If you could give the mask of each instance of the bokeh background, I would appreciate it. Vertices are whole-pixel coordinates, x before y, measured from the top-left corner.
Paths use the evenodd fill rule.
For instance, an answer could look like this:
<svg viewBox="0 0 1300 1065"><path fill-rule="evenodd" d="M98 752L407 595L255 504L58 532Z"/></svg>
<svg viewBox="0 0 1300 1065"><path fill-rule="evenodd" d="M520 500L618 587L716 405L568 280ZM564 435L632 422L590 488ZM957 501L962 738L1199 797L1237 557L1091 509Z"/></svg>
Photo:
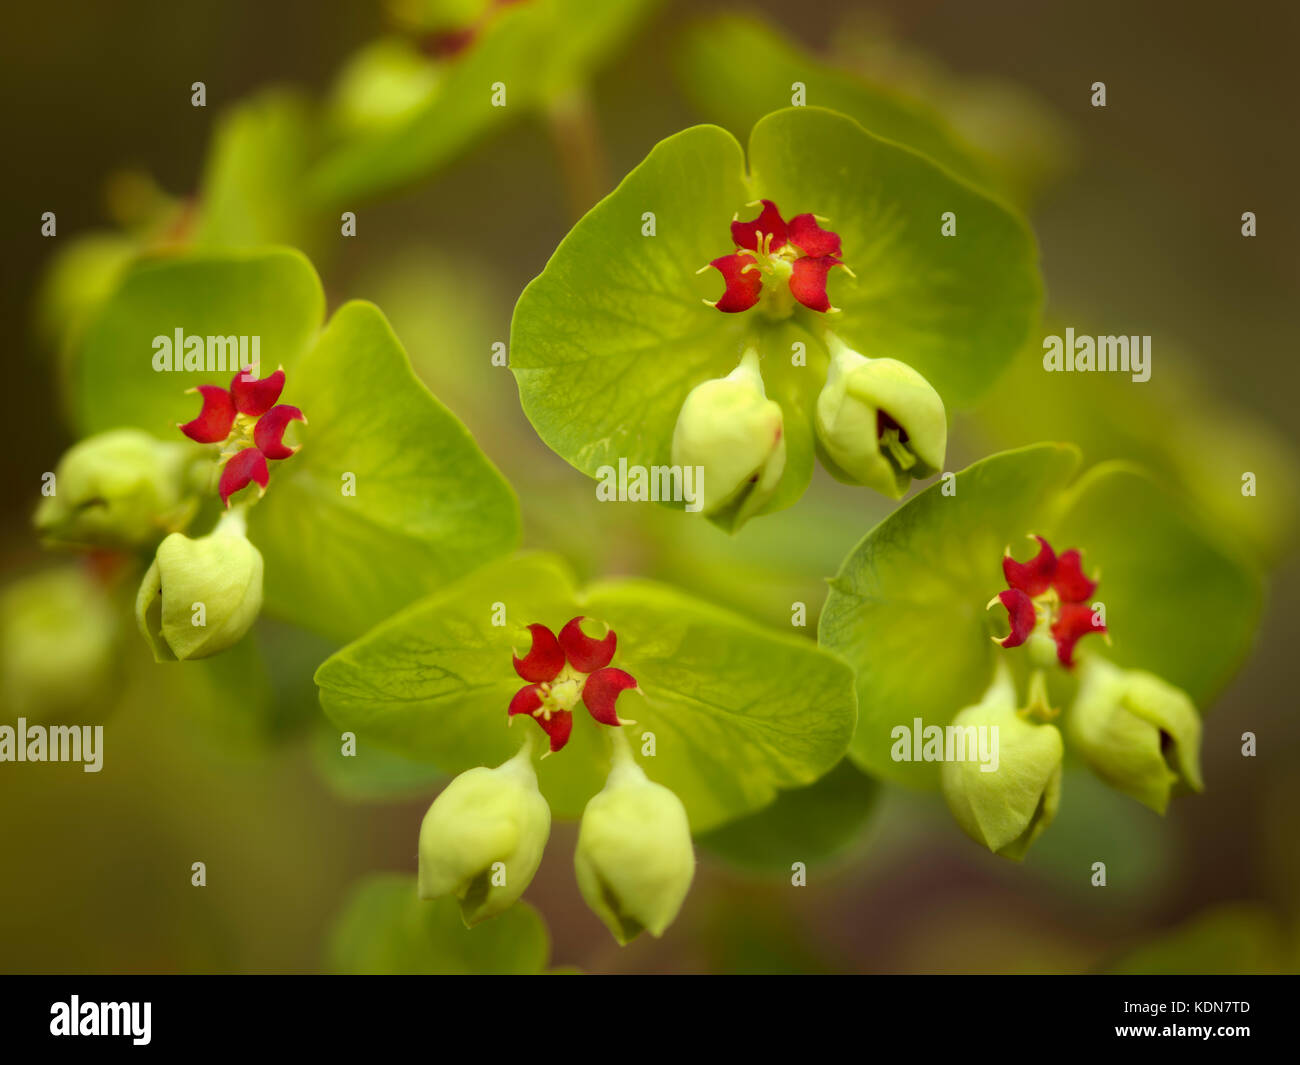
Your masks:
<svg viewBox="0 0 1300 1065"><path fill-rule="evenodd" d="M1013 370L986 408L960 417L950 469L999 447L1052 437L1078 440L1090 460L1125 453L1145 460L1214 516L1202 469L1263 469L1259 514L1215 516L1269 574L1269 604L1252 656L1205 720L1205 795L1176 801L1164 819L1072 772L1060 818L1019 867L982 852L957 831L938 797L878 789L851 770L838 770L816 806L702 845L700 873L682 916L663 939L617 948L577 896L570 862L576 826L558 826L529 898L551 926L551 965L593 971L1207 971L1294 969L1300 900L1300 727L1296 713L1297 570L1294 531L1300 220L1295 203L1298 14L1292 5L1246 0L1235 5L896 0L890 3L663 3L604 61L588 88L594 162L574 177L572 131L534 115L509 122L420 182L360 206L359 237L340 242L334 222L312 249L332 307L352 296L373 299L386 311L420 372L522 493L526 543L564 552L583 576L647 573L782 626L796 598L815 616L839 559L885 511L881 502L821 477L799 507L748 526L734 539L669 512L595 504L591 483L542 446L521 414L511 374L488 363L490 344L507 338L513 301L584 208L667 134L712 116L675 61L691 20L714 9L747 12L834 64L924 101L1016 174L1041 244L1051 320L1155 337L1152 382L1076 409L1037 401L1033 377ZM396 760L341 770L310 679L329 646L265 620L255 681L239 661L197 683L153 667L139 638L126 631L112 679L85 693L86 716L107 721L106 768L0 764L0 970L22 972L319 971L332 923L361 877L414 870L417 826L438 784L424 769ZM47 275L59 246L85 232L129 230L144 199L195 195L214 126L226 107L276 84L324 98L350 55L393 25L384 7L341 0L134 2L54 1L10 9L3 43L2 312L7 328L0 578L7 585L64 561L41 553L29 526L42 475L72 441L60 412ZM808 886L790 886L793 860L810 860ZM39 216L56 210L59 237L41 238ZM1090 887L1090 864L1105 859L1110 885ZM1090 107L1090 84L1106 81L1108 107ZM208 887L190 887L190 864L207 863ZM208 107L191 107L189 85L206 82ZM1242 238L1240 214L1256 212L1259 236ZM1241 757L1240 735L1258 734L1258 757Z"/></svg>

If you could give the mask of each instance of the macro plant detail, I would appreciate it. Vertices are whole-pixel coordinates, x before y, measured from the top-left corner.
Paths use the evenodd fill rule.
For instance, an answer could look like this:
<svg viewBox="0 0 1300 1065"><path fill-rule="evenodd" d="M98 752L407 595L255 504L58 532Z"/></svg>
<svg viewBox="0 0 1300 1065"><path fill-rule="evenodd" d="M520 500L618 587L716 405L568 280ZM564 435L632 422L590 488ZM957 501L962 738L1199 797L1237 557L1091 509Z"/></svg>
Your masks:
<svg viewBox="0 0 1300 1065"><path fill-rule="evenodd" d="M667 139L574 227L516 305L509 356L525 411L539 434L561 456L591 476L616 465L697 467L703 472L705 516L728 531L795 502L804 492L818 458L834 477L899 499L913 482L940 472L946 451L948 407L968 403L985 389L1022 343L1038 308L1039 284L1032 239L1015 213L954 179L922 157L877 139L847 118L811 106L769 113L751 131L747 157L732 135L714 126L694 127ZM945 240L937 229L946 210L965 218L967 236ZM702 261L724 279L723 294L710 296L695 275ZM716 237L729 220L733 252L718 257ZM739 216L746 203L757 217Z"/></svg>
<svg viewBox="0 0 1300 1065"><path fill-rule="evenodd" d="M310 56L249 48L261 87L236 100L219 61L135 91L74 34L55 34L77 89L14 113L18 160L43 159L64 181L14 168L18 225L43 252L27 264L41 361L14 363L18 523L0 601L0 797L29 812L0 831L14 867L0 969L276 969L388 974L1005 969L1168 972L1295 967L1300 954L1287 877L1296 824L1285 679L1285 608L1264 619L1266 581L1296 539L1300 469L1284 420L1285 332L1274 319L1277 207L1246 154L1192 152L1200 127L1173 111L1135 155L1130 136L1149 86L1134 78L1104 102L1108 63L1014 65L1055 22L1026 16L1009 45L977 20L908 19L895 37L886 11L830 12L806 26L638 0L395 0L332 25L327 3L302 40L347 56L316 93L283 84ZM194 173L149 154L163 126L166 146L210 141ZM119 917L109 935L77 889L87 868ZM1190 164L1209 168L1195 205L1159 196ZM157 28L113 25L111 55L149 47ZM1205 297L1232 244L1233 300ZM951 68L912 43L943 24ZM134 136L158 176L119 167ZM99 133L68 101L115 116ZM1264 136L1270 95L1240 134ZM14 78L49 79L19 50ZM1250 358L1215 358L1252 336ZM1248 682L1228 688L1259 642ZM1041 210L1044 263L1030 219Z"/></svg>
<svg viewBox="0 0 1300 1065"><path fill-rule="evenodd" d="M561 750L567 743L573 727L573 711L580 700L593 719L602 725L617 727L637 723L618 718L615 707L619 694L626 690L640 691L634 677L626 671L610 667L617 645L616 633L610 628L600 640L586 635L581 628L583 617L574 617L562 628L558 637L546 626L536 623L527 626L533 642L528 654L521 659L516 653L512 663L520 677L531 682L514 694L508 709L511 725L515 715L524 714L536 721L549 738L550 754Z"/></svg>
<svg viewBox="0 0 1300 1065"><path fill-rule="evenodd" d="M851 552L834 582L819 624L819 642L850 660L857 674L860 717L850 756L877 774L940 789L953 816L968 835L996 853L1019 860L1050 825L1068 796L1062 794L1062 766L1067 749L1077 754L1101 780L1162 814L1175 793L1201 790L1199 701L1207 700L1244 649L1259 601L1257 578L1184 516L1180 505L1132 467L1104 463L1076 480L1077 456L1069 447L1040 445L993 456L958 474L953 499L931 488L894 513ZM996 635L969 610L981 582L996 573L992 544L1018 526L1038 527L1037 552L1024 563L1005 550L999 568L1008 587L987 604L1006 608L1007 635ZM1215 622L1203 632L1203 613L1169 597L1170 579L1214 589ZM1106 576L1108 620L1101 620L1097 578L1086 575L1078 548L1056 553L1051 542L1086 543ZM914 664L931 647L946 647L949 670L926 677ZM956 739L972 750L978 736L991 738L979 758L951 754ZM1170 653L1169 639L1197 648L1197 659ZM1114 643L1089 647L1078 642L1092 632ZM934 577L924 576L929 559L942 559Z"/></svg>
<svg viewBox="0 0 1300 1065"><path fill-rule="evenodd" d="M237 373L228 389L203 384L194 389L202 398L202 409L195 419L178 427L184 435L201 444L220 443L223 464L218 489L223 505L229 507L231 495L253 482L259 486L259 495L264 492L269 481L268 460L282 460L291 457L298 448L284 445L283 436L290 421L307 421L298 407L277 403L285 380L284 370L278 369L272 374L260 380L244 369Z"/></svg>
<svg viewBox="0 0 1300 1065"><path fill-rule="evenodd" d="M994 640L1005 649L1021 646L1032 638L1051 640L1061 666L1072 669L1074 647L1082 637L1091 633L1106 634L1106 627L1090 600L1097 589L1098 581L1085 576L1082 569L1082 554L1073 547L1058 556L1044 537L1034 536L1040 545L1038 553L1027 563L1015 562L1008 548L1001 565L1009 588L996 596L989 604L1000 603L1007 611L1010 630L1007 637Z"/></svg>

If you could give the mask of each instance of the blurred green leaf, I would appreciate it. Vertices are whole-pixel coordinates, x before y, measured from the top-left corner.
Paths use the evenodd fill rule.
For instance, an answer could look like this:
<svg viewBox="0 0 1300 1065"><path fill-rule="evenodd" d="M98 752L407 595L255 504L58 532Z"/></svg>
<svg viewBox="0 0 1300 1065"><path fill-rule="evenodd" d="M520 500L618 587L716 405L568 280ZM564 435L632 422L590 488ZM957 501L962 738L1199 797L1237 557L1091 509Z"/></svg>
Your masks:
<svg viewBox="0 0 1300 1065"><path fill-rule="evenodd" d="M1263 584L1251 566L1222 545L1205 527L1188 516L1180 502L1142 470L1113 461L1092 468L1069 493L1063 513L1051 524L1053 541L1082 547L1089 571L1102 574L1095 600L1104 603L1112 645L1105 656L1122 666L1147 670L1185 690L1203 712L1240 665L1251 647L1262 611Z"/></svg>
<svg viewBox="0 0 1300 1065"><path fill-rule="evenodd" d="M994 173L940 113L925 104L886 85L872 83L813 56L758 19L744 15L723 14L698 21L684 33L676 55L676 72L690 99L708 121L715 121L741 136L768 113L790 107L795 83L804 84L807 105L839 111L857 121L871 133L913 149L975 185L994 186Z"/></svg>
<svg viewBox="0 0 1300 1065"><path fill-rule="evenodd" d="M192 237L195 248L247 248L274 244L313 245L312 218L300 190L314 147L314 121L307 100L294 93L272 89L242 101L220 116L204 167Z"/></svg>
<svg viewBox="0 0 1300 1065"><path fill-rule="evenodd" d="M485 561L511 551L518 541L518 507L512 491L463 427L414 376L403 349L380 311L371 304L354 300L337 310L317 344L287 381L285 397L303 410L310 424L295 429L304 447L293 459L277 465L270 491L249 513L250 535L264 555L266 603L276 614L341 641L351 639L415 599ZM347 474L355 478L355 494L343 494Z"/></svg>
<svg viewBox="0 0 1300 1065"><path fill-rule="evenodd" d="M1294 970L1285 955L1287 938L1277 916L1266 907L1255 903L1241 902L1211 907L1175 928L1133 949L1108 967L1106 971L1121 974L1162 975L1278 974Z"/></svg>
<svg viewBox="0 0 1300 1065"><path fill-rule="evenodd" d="M654 756L643 763L650 777L679 794L697 831L767 805L779 790L811 783L839 761L853 727L852 679L844 666L799 638L774 634L740 617L646 581L600 583L578 597L567 574L548 557L531 555L491 564L388 621L328 659L317 672L322 705L336 725L356 732L360 740L387 744L410 757L426 758L450 772L504 761L518 747L519 737L507 731L506 707L522 683L509 666L513 647L528 647L527 625L539 621L555 630L579 613L606 621L619 635L614 665L636 676L645 699L627 693L619 700L619 713L638 722L630 731L634 749L644 748L647 733L654 733ZM557 816L575 818L604 781L609 759L600 729L579 706L568 746L538 767L540 785ZM506 626L491 625L494 603L505 604Z"/></svg>
<svg viewBox="0 0 1300 1065"><path fill-rule="evenodd" d="M1071 439L1094 461L1122 458L1139 463L1187 498L1189 503L1264 563L1274 563L1291 547L1300 509L1300 463L1294 445L1279 430L1233 402L1223 389L1196 378L1189 370L1189 358L1157 338L1152 379L1138 384L1127 375L1111 373L1043 373L1039 344L1018 358L977 410L971 428L986 437L994 447L1011 447L1046 438ZM1256 474L1256 495L1242 495L1243 473ZM1064 326L1047 326L1059 335Z"/></svg>
<svg viewBox="0 0 1300 1065"><path fill-rule="evenodd" d="M376 92L375 76L390 83L383 92L391 104L394 95L405 100L407 113L395 121L391 109L364 132L354 132L325 153L306 185L310 203L341 206L414 181L430 174L487 133L519 115L546 108L563 93L583 83L645 17L654 0L605 0L597 5L584 0L533 0L503 7L482 22L472 41L457 55L441 60L428 59L429 72L422 76L413 66L391 60L368 79L352 80L351 95L336 96L337 116L356 115L364 96ZM493 106L494 87L504 85L505 106Z"/></svg>
<svg viewBox="0 0 1300 1065"><path fill-rule="evenodd" d="M860 840L874 812L879 785L846 759L823 777L807 787L781 792L768 807L698 837L696 842L705 850L742 869L767 875L789 875L793 862L822 866L844 856Z"/></svg>
<svg viewBox="0 0 1300 1065"><path fill-rule="evenodd" d="M527 903L521 901L493 919L467 930L454 897L425 902L417 897L415 877L381 873L360 883L333 926L327 946L326 968L334 973L359 975L463 975L486 974L533 975L544 971L550 951L549 936L541 916Z"/></svg>

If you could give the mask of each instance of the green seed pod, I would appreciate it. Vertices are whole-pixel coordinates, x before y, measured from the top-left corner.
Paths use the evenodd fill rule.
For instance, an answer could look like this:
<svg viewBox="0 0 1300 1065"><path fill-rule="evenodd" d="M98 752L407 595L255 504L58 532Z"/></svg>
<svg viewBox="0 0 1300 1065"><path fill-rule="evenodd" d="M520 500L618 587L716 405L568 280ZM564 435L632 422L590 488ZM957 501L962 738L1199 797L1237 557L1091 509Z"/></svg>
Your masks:
<svg viewBox="0 0 1300 1065"><path fill-rule="evenodd" d="M47 544L127 550L151 547L169 532L185 527L197 507L197 498L188 492L186 474L194 451L187 445L161 442L146 433L130 428L102 433L79 442L64 454L55 470L54 493L43 499L34 516L35 527Z"/></svg>
<svg viewBox="0 0 1300 1065"><path fill-rule="evenodd" d="M99 583L78 567L65 567L36 574L11 583L0 596L0 667L6 706L11 715L35 722L53 719L84 721L106 709L115 694L118 674L120 624L113 602Z"/></svg>
<svg viewBox="0 0 1300 1065"><path fill-rule="evenodd" d="M944 402L927 380L910 366L891 358L869 359L846 347L838 338L828 334L827 341L832 357L826 383L818 397L815 420L817 439L828 469L840 480L870 487L892 498L901 498L912 480L928 478L943 468L947 436Z"/></svg>
<svg viewBox="0 0 1300 1065"><path fill-rule="evenodd" d="M162 542L136 596L136 619L158 662L194 659L212 656L234 645L247 633L259 614L262 603L263 561L261 554L243 535L243 516L230 511L210 535L195 540L175 532Z"/></svg>
<svg viewBox="0 0 1300 1065"><path fill-rule="evenodd" d="M956 714L951 727L990 729L990 745L997 755L988 764L972 758L942 763L941 784L946 804L961 827L971 838L1003 856L1020 861L1033 841L1049 826L1057 811L1060 795L1063 742L1057 727L1031 719L1016 709L1016 694L1009 672L1003 667L981 702Z"/></svg>
<svg viewBox="0 0 1300 1065"><path fill-rule="evenodd" d="M1123 670L1093 655L1081 664L1080 687L1075 701L1068 712L1065 725L1069 741L1101 779L1163 815L1175 787L1184 786L1199 793L1203 786L1199 765L1201 721L1189 695L1152 674L1134 670Z"/></svg>
<svg viewBox="0 0 1300 1065"><path fill-rule="evenodd" d="M786 450L781 405L766 398L755 349L750 349L731 375L698 384L685 399L675 427L672 446L673 465L702 468L702 512L736 529L756 513L774 493L785 470Z"/></svg>
<svg viewBox="0 0 1300 1065"><path fill-rule="evenodd" d="M692 883L695 862L688 819L683 804L671 790L648 779L626 750L611 771L604 789L588 802L582 818L574 861L579 888L589 907L600 917L620 944L627 944L645 929L660 937L678 914Z"/></svg>
<svg viewBox="0 0 1300 1065"><path fill-rule="evenodd" d="M423 819L419 839L419 895L427 900L452 895L459 900L463 920L468 927L496 915L516 902L530 883L540 863L552 821L549 807L538 789L529 743L512 759L498 768L478 767L460 774L438 795Z"/></svg>

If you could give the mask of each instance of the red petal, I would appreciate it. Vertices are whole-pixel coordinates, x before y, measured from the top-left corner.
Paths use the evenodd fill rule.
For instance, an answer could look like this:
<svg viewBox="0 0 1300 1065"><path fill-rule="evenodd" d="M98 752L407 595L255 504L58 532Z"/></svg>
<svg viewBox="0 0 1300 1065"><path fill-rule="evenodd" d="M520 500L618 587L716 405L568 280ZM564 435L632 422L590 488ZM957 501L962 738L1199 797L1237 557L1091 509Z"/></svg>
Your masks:
<svg viewBox="0 0 1300 1065"><path fill-rule="evenodd" d="M789 283L791 291L799 302L809 309L825 313L832 308L826 290L828 272L831 267L845 265L831 256L815 257L805 256L795 260Z"/></svg>
<svg viewBox="0 0 1300 1065"><path fill-rule="evenodd" d="M258 449L269 459L278 460L288 458L297 450L284 445L282 441L283 434L290 420L306 421L298 408L287 405L278 405L273 407L258 420L254 428L254 441Z"/></svg>
<svg viewBox="0 0 1300 1065"><path fill-rule="evenodd" d="M580 672L589 674L608 665L616 650L616 636L613 630L609 630L603 639L598 640L583 634L580 624L584 619L583 615L574 618L564 626L559 635L558 640L570 664Z"/></svg>
<svg viewBox="0 0 1300 1065"><path fill-rule="evenodd" d="M788 229L789 240L806 256L817 257L832 256L837 258L841 256L841 239L838 234L824 229L817 223L813 215L805 213L797 216L790 221Z"/></svg>
<svg viewBox="0 0 1300 1065"><path fill-rule="evenodd" d="M1079 639L1092 632L1104 633L1107 628L1096 619L1092 606L1082 603L1069 602L1061 604L1057 619L1051 626L1051 632L1056 642L1059 661L1066 667L1073 667L1073 650Z"/></svg>
<svg viewBox="0 0 1300 1065"><path fill-rule="evenodd" d="M527 626L532 636L532 645L528 654L522 660L517 655L513 657L514 668L520 677L531 682L549 682L556 678L564 664L564 656L556 637L545 625L533 624Z"/></svg>
<svg viewBox="0 0 1300 1065"><path fill-rule="evenodd" d="M243 370L232 380L231 391L235 405L239 412L256 418L267 412L277 401L283 388L285 377L283 370L277 370L266 378L259 379L252 377L252 370Z"/></svg>
<svg viewBox="0 0 1300 1065"><path fill-rule="evenodd" d="M744 311L756 305L762 286L761 273L753 256L742 251L713 260L710 264L722 274L727 286L721 298L713 304L720 312L733 313Z"/></svg>
<svg viewBox="0 0 1300 1065"><path fill-rule="evenodd" d="M787 228L775 204L769 200L761 200L762 210L756 219L750 222L732 221L731 226L731 235L736 245L751 251L760 251L760 237L765 234L771 234L771 243L763 251L775 251L783 247L787 239Z"/></svg>
<svg viewBox="0 0 1300 1065"><path fill-rule="evenodd" d="M542 706L541 684L530 684L520 689L512 698L508 708L508 715L513 716L521 713L530 715Z"/></svg>
<svg viewBox="0 0 1300 1065"><path fill-rule="evenodd" d="M219 493L224 505L229 506L229 496L255 481L263 491L268 483L269 475L265 456L255 447L250 447L239 452L229 459L225 465L219 481Z"/></svg>
<svg viewBox="0 0 1300 1065"><path fill-rule="evenodd" d="M1042 536L1035 536L1041 546L1037 555L1027 563L1017 563L1009 553L1003 558L1003 567L1004 575L1010 587L1024 592L1032 597L1037 597L1048 589L1056 572L1057 558L1052 548Z"/></svg>
<svg viewBox="0 0 1300 1065"><path fill-rule="evenodd" d="M1015 589L1000 592L997 599L1007 609L1010 631L1008 636L997 641L1003 648L1012 648L1022 645L1033 630L1037 620L1036 610L1030 597L1022 591Z"/></svg>
<svg viewBox="0 0 1300 1065"><path fill-rule="evenodd" d="M565 710L552 711L549 721L541 716L533 718L549 736L551 753L556 752L563 748L569 739L573 727L572 712Z"/></svg>
<svg viewBox="0 0 1300 1065"><path fill-rule="evenodd" d="M1059 556L1053 581L1053 585L1064 602L1083 602L1092 598L1098 584L1084 575L1082 569L1081 553L1076 549L1069 549Z"/></svg>
<svg viewBox="0 0 1300 1065"><path fill-rule="evenodd" d="M585 683L583 691L583 701L594 719L602 724L614 726L622 723L617 716L615 709L616 700L621 691L637 688L637 682L631 675L622 670L614 668L603 668L590 675Z"/></svg>
<svg viewBox="0 0 1300 1065"><path fill-rule="evenodd" d="M193 420L178 427L189 438L200 443L214 443L224 441L229 435L236 416L236 408L230 392L215 385L199 385L196 390L202 395L203 404L200 414Z"/></svg>

